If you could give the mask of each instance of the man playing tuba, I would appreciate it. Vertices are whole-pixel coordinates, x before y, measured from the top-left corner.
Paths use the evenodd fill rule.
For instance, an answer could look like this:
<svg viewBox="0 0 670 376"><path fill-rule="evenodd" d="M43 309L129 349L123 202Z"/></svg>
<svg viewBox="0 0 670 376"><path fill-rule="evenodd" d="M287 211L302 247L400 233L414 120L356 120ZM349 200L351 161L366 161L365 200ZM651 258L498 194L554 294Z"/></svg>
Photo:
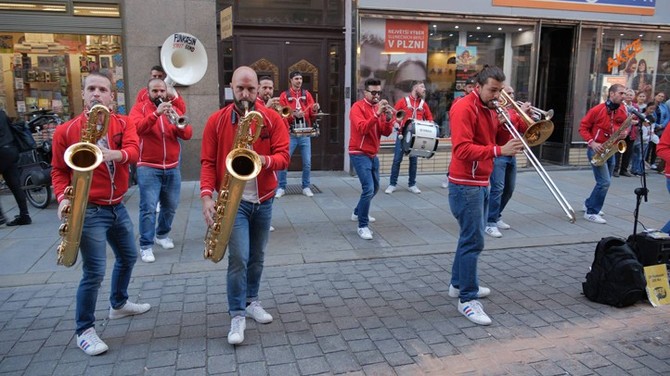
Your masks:
<svg viewBox="0 0 670 376"><path fill-rule="evenodd" d="M201 153L201 197L205 222L211 231L233 225L228 244L227 294L231 324L228 341L231 345L243 343L247 315L260 323L270 323L274 318L263 309L258 298L258 294L264 259L264 252L269 236L273 201L277 184L276 171L286 169L289 163L289 134L283 120L275 110L255 105L259 85L256 73L251 68L243 66L234 71L231 84L235 102L212 114L206 123L203 135ZM226 162L231 151L237 150L238 140L258 132L257 127L262 127L258 139L240 149L250 148L259 156L260 173L246 182L241 197L229 197L228 192L235 179ZM225 206L234 206L236 200L240 205L233 217L235 223L218 223L213 219L226 217L216 209L222 197L228 197ZM261 116L262 122L251 120L252 114ZM216 190L220 196L216 202L212 197ZM248 127L243 135L237 134L244 126Z"/></svg>
<svg viewBox="0 0 670 376"><path fill-rule="evenodd" d="M150 309L149 303L137 304L129 301L127 290L138 254L134 237L133 224L123 203L123 197L128 188L129 164L137 161L139 153L138 140L135 125L125 116L110 114L106 133L96 142L103 155L102 162L93 170L91 188L87 197L74 197L71 201L65 197L66 187L71 184L73 171L64 160L64 152L70 145L80 142L83 130L87 125L104 129L104 125L89 121L89 111L94 105L99 104L109 108L113 100L112 83L108 77L98 72L92 72L85 78L83 94L85 111L70 121L56 128L53 141L52 179L55 193L59 203L58 215L60 219L70 205L86 205L84 223L76 223L72 226L83 226L79 247L81 254L83 275L76 295L76 343L87 355L98 355L108 350L108 346L98 337L95 328L95 311L98 292L106 271L106 242L110 244L116 259L111 282L109 320L144 313Z"/></svg>

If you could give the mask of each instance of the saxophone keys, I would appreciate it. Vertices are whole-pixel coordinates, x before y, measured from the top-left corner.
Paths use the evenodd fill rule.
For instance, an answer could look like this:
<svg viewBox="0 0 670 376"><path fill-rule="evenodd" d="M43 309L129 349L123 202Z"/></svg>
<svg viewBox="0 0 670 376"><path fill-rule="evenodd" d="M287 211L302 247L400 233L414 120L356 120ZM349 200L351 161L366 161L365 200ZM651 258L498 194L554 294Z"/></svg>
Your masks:
<svg viewBox="0 0 670 376"><path fill-rule="evenodd" d="M68 227L67 223L62 223L59 227L59 235L61 236L65 236L65 233L66 235L68 231ZM62 250L63 246L62 244L58 246L59 253L62 253L63 249Z"/></svg>

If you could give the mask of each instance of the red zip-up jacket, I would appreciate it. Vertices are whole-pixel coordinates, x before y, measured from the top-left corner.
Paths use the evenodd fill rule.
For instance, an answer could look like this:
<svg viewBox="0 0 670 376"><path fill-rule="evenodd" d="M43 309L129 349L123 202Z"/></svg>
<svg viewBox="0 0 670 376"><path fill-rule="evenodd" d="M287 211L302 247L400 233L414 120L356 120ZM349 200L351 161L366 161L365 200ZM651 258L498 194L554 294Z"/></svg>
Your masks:
<svg viewBox="0 0 670 376"><path fill-rule="evenodd" d="M169 169L178 167L181 150L181 146L178 139L191 140L193 132L191 125L186 125L184 129L180 129L169 121L165 113L157 117L156 111L157 107L153 102L149 101L135 103L130 113L129 118L136 125L138 134L140 141L140 155L137 165L160 169ZM181 111L177 108L173 106L174 111L179 115L182 115Z"/></svg>
<svg viewBox="0 0 670 376"><path fill-rule="evenodd" d="M181 114L186 114L186 105L181 95L180 96L177 91L178 98L172 100L172 106L178 108ZM136 104L142 102L147 101L151 102L149 97L148 88L145 86L139 91L135 101Z"/></svg>
<svg viewBox="0 0 670 376"><path fill-rule="evenodd" d="M201 170L200 183L201 197L212 196L214 191L218 191L227 169L225 163L226 157L232 149L241 116L237 111L234 104L230 104L210 116L205 126L202 142L201 157ZM278 181L275 171L287 169L289 164L289 136L288 131L281 117L276 111L264 107L256 106L254 110L259 112L263 115L264 126L257 141L252 144L251 148L260 155L265 156L265 162L257 178L257 192L260 202L266 201L274 196ZM252 124L251 131L255 132L256 124Z"/></svg>
<svg viewBox="0 0 670 376"><path fill-rule="evenodd" d="M413 119L424 121L433 121L433 117L429 107L425 100L421 103L423 99L415 98L410 95L397 101L394 107L396 111L402 110L406 113L404 119L402 120L401 129L398 130L399 134L403 134L405 126L408 124L408 120Z"/></svg>
<svg viewBox="0 0 670 376"><path fill-rule="evenodd" d="M121 162L114 162L114 173L112 174L106 162L102 162L93 172L92 181L87 202L99 205L112 205L120 203L128 188L129 174L129 164L137 162L139 154L138 139L134 123L125 116L113 114L110 115L107 136L110 150L120 150L123 156ZM65 150L71 145L80 142L82 130L86 126L88 113L84 112L73 119L57 127L53 137L53 154L51 175L55 194L59 203L64 199L64 190L71 182L73 172L65 162L64 157Z"/></svg>
<svg viewBox="0 0 670 376"><path fill-rule="evenodd" d="M350 113L350 126L349 155L365 155L372 157L376 156L379 150L381 135L388 136L393 132L393 123L394 119L387 121L384 112L378 117L375 110L375 105L365 99L361 99L353 104Z"/></svg>
<svg viewBox="0 0 670 376"><path fill-rule="evenodd" d="M666 162L665 165L665 176L670 179L670 132L665 131L661 136L658 144L656 150L657 155Z"/></svg>
<svg viewBox="0 0 670 376"><path fill-rule="evenodd" d="M291 109L291 115L286 118L288 124L293 124L295 119L293 117L293 111L295 111L298 104L300 102L300 107L304 114L306 126L311 126L316 117L316 112L313 111L313 106L315 102L308 90L301 89L296 91L289 87L288 91L291 96L287 95L287 91L283 91L280 95L280 102L281 106L289 106ZM305 95L303 97L303 91Z"/></svg>
<svg viewBox="0 0 670 376"><path fill-rule="evenodd" d="M624 105L620 105L618 109L614 111L609 111L604 102L595 106L589 110L581 121L579 129L580 136L590 145L593 142L603 143L609 139L613 133L617 131L627 117L627 112Z"/></svg>
<svg viewBox="0 0 670 376"><path fill-rule="evenodd" d="M496 144L496 135L499 126L499 122L496 111L485 106L480 100L478 91L476 90L454 103L450 110L452 149L452 156L449 168L449 181L456 184L472 186L488 186L489 178L493 168L493 158L501 156L501 147Z"/></svg>

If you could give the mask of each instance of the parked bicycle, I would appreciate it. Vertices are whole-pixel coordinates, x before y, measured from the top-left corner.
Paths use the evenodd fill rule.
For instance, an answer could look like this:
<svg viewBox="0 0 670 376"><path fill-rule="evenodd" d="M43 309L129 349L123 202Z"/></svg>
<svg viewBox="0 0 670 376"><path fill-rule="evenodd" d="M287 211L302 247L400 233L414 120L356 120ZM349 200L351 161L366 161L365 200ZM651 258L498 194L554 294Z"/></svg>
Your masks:
<svg viewBox="0 0 670 376"><path fill-rule="evenodd" d="M30 120L26 122L36 142L33 150L24 151L19 153L19 158L18 165L20 181L25 192L27 200L32 206L42 209L47 207L50 203L52 199L51 178L52 140L55 128L63 122L58 115L48 110L37 110L30 113ZM4 187L4 183L0 187Z"/></svg>

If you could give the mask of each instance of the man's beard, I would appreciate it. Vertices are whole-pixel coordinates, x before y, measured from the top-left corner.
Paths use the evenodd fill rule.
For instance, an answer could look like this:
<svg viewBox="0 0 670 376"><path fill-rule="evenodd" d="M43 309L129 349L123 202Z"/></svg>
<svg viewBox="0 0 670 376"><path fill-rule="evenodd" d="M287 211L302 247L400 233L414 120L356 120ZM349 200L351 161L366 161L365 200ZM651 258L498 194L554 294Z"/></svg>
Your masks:
<svg viewBox="0 0 670 376"><path fill-rule="evenodd" d="M254 111L255 101L238 100L237 98L234 98L234 103L236 107L240 113L245 113L246 110L250 111ZM245 102L247 107L245 109Z"/></svg>
<svg viewBox="0 0 670 376"><path fill-rule="evenodd" d="M266 103L272 98L272 94L265 94L262 96L262 100Z"/></svg>
<svg viewBox="0 0 670 376"><path fill-rule="evenodd" d="M152 99L152 101L156 106L157 107L166 100L163 100L165 99L159 96L159 97Z"/></svg>

